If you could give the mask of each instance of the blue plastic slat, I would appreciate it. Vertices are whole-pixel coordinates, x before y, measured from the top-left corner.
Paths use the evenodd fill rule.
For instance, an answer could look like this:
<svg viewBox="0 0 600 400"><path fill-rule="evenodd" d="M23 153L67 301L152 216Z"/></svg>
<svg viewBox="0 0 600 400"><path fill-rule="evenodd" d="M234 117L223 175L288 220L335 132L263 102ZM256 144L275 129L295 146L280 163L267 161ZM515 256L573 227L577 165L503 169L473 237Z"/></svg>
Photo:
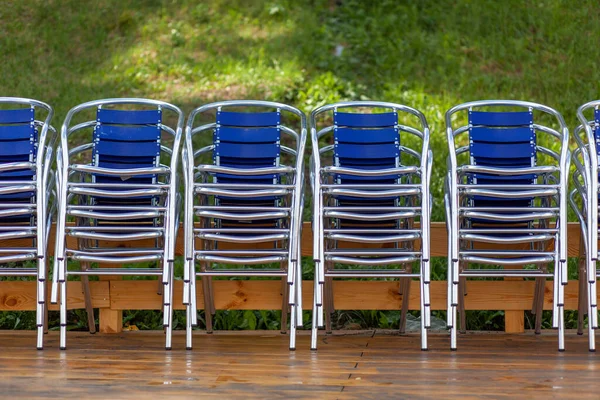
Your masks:
<svg viewBox="0 0 600 400"><path fill-rule="evenodd" d="M226 167L236 168L241 169L246 169L266 167L274 167L276 159L272 158L265 158L245 159L225 157L220 157L218 165Z"/></svg>
<svg viewBox="0 0 600 400"><path fill-rule="evenodd" d="M529 167L532 165L532 161L531 157L517 158L512 159L502 158L495 158L475 157L475 161L476 165L485 166L497 167L502 168L514 168Z"/></svg>
<svg viewBox="0 0 600 400"><path fill-rule="evenodd" d="M270 158L274 159L280 155L280 147L274 143L258 144L248 144L226 143L217 143L215 147L215 154L222 157L241 158L248 158L252 159L259 158Z"/></svg>
<svg viewBox="0 0 600 400"><path fill-rule="evenodd" d="M218 111L216 117L217 124L224 126L251 127L263 127L276 126L280 124L280 113L276 112L257 112L253 113L247 112L240 112Z"/></svg>
<svg viewBox="0 0 600 400"><path fill-rule="evenodd" d="M273 184L275 176L271 175L272 176L259 175L261 176L240 176L221 174L216 174L217 181L220 183L229 183L252 184Z"/></svg>
<svg viewBox="0 0 600 400"><path fill-rule="evenodd" d="M96 154L103 155L118 156L126 158L131 157L145 157L158 156L160 153L160 143L156 142L123 142L102 140L95 145L95 149Z"/></svg>
<svg viewBox="0 0 600 400"><path fill-rule="evenodd" d="M472 125L495 126L519 126L528 125L533 123L533 117L532 113L528 111L516 112L493 112L473 111L469 111L469 123Z"/></svg>
<svg viewBox="0 0 600 400"><path fill-rule="evenodd" d="M340 127L348 127L371 128L391 127L397 124L398 120L397 113L393 112L381 113L371 113L367 114L361 113L354 113L334 112L334 124Z"/></svg>
<svg viewBox="0 0 600 400"><path fill-rule="evenodd" d="M336 144L334 147L334 152L335 156L342 158L369 159L391 158L399 156L399 149L397 145L383 144L366 145L356 144Z"/></svg>
<svg viewBox="0 0 600 400"><path fill-rule="evenodd" d="M280 137L280 131L277 127L265 128L242 128L221 126L215 130L215 139L217 138L222 142L251 143L273 143L279 141Z"/></svg>
<svg viewBox="0 0 600 400"><path fill-rule="evenodd" d="M32 137L36 138L35 129L32 125L28 124L21 124L19 125L4 125L0 126L0 142L10 140L28 139Z"/></svg>
<svg viewBox="0 0 600 400"><path fill-rule="evenodd" d="M497 158L508 159L521 158L534 157L536 150L530 143L506 144L485 143L477 142L473 142L470 146L471 155L474 157Z"/></svg>
<svg viewBox="0 0 600 400"><path fill-rule="evenodd" d="M528 127L507 128L499 129L484 127L475 127L471 129L470 136L470 140L477 142L502 143L513 143L535 141L535 135L532 129Z"/></svg>
<svg viewBox="0 0 600 400"><path fill-rule="evenodd" d="M399 142L399 135L398 130L394 128L370 129L336 128L334 131L334 136L335 140L341 143L365 143L369 144L386 143L392 143Z"/></svg>
<svg viewBox="0 0 600 400"><path fill-rule="evenodd" d="M30 122L34 120L35 112L33 108L23 108L19 109L6 109L0 110L0 123L5 124L14 124Z"/></svg>
<svg viewBox="0 0 600 400"><path fill-rule="evenodd" d="M123 179L119 177L110 176L98 174L95 174L97 183L112 183L120 185L127 184L148 184L152 183L152 176L147 175L142 177L132 177L127 179ZM127 190L125 187L123 190ZM118 190L117 188L113 190Z"/></svg>
<svg viewBox="0 0 600 400"><path fill-rule="evenodd" d="M113 169L123 169L148 168L154 166L154 158L148 158L148 161L153 160L148 163L132 162L134 163L118 162L108 162L103 160L102 159L98 165L99 167Z"/></svg>
<svg viewBox="0 0 600 400"><path fill-rule="evenodd" d="M97 114L97 121L104 124L115 124L138 125L157 124L161 123L161 110L126 110L104 109L98 109Z"/></svg>
<svg viewBox="0 0 600 400"><path fill-rule="evenodd" d="M101 155L99 158L97 166L105 168L104 167L117 169L140 168L144 168L153 167L156 162L156 157L127 157L127 158L119 156Z"/></svg>
<svg viewBox="0 0 600 400"><path fill-rule="evenodd" d="M477 179L477 184L484 184L489 181L491 185L492 184L504 184L505 181L507 185L508 184L516 184L515 181L522 181L526 184L531 184L536 177L537 176L533 174L521 175L513 175L509 176L503 175L477 174L473 174L473 177Z"/></svg>
<svg viewBox="0 0 600 400"><path fill-rule="evenodd" d="M33 143L29 141L21 140L15 141L8 141L0 142L0 156L8 157L9 156L16 156L28 154L33 154L35 147ZM4 160L5 163L10 161Z"/></svg>
<svg viewBox="0 0 600 400"><path fill-rule="evenodd" d="M35 174L34 175L34 171L29 169L24 169L26 170L17 170L2 172L0 174L0 180L31 180Z"/></svg>
<svg viewBox="0 0 600 400"><path fill-rule="evenodd" d="M339 178L342 184L371 184L375 185L380 184L393 184L397 183L398 176L388 175L389 176L369 177L362 177L347 175L338 175L335 179Z"/></svg>
<svg viewBox="0 0 600 400"><path fill-rule="evenodd" d="M160 140L161 134L161 130L156 126L125 126L101 124L95 128L95 137L100 140L125 141L131 142L148 141L155 141Z"/></svg>

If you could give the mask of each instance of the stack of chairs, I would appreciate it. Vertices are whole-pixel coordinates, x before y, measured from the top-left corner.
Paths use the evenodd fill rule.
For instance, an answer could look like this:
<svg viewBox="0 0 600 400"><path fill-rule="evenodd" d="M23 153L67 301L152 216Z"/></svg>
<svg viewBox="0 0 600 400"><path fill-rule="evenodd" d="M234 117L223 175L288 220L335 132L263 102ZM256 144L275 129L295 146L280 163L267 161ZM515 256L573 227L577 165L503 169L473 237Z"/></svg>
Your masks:
<svg viewBox="0 0 600 400"><path fill-rule="evenodd" d="M0 97L0 277L34 276L37 280L37 301L36 312L37 334L37 349L43 349L43 334L47 327L47 304L46 300L47 252L48 240L52 218L56 208L54 185L54 174L51 168L57 136L55 130L50 124L53 114L52 107L40 101L22 98ZM46 118L41 119L39 111Z"/></svg>
<svg viewBox="0 0 600 400"><path fill-rule="evenodd" d="M318 327L331 331L331 315L335 309L333 289L333 280L337 278L400 278L399 291L403 297L400 325L400 333L405 330L411 282L415 278L419 280L421 305L421 349L427 350L427 330L430 324L430 251L429 247L431 202L429 188L432 162L427 121L422 113L404 105L381 102L345 102L323 106L311 113L311 135L313 150L311 161L311 179L314 203L314 218L313 222L315 273L311 349L316 350ZM414 266L420 267L418 273L413 270Z"/></svg>
<svg viewBox="0 0 600 400"><path fill-rule="evenodd" d="M579 272L578 334L583 334L584 316L588 314L589 351L595 351L595 339L594 330L598 328L597 292L596 285L597 279L600 274L598 267L598 158L600 154L600 101L596 100L582 105L576 113L581 123L573 133L578 147L573 151L572 159L576 168L573 177L574 188L570 194L570 202L580 222L582 235L580 245Z"/></svg>
<svg viewBox="0 0 600 400"><path fill-rule="evenodd" d="M213 103L195 109L189 116L186 128L186 143L183 153L185 188L185 239L184 302L187 306L187 331L186 348L192 349L192 327L197 325L196 279L201 276L203 292L206 328L208 333L212 332L212 316L215 312L215 301L212 288L212 277L252 276L257 277L282 277L282 308L281 331L286 332L288 308L290 312L290 349L295 349L296 326L302 326L302 272L300 259L303 189L303 157L306 138L306 116L297 109L280 103L247 100Z"/></svg>
<svg viewBox="0 0 600 400"><path fill-rule="evenodd" d="M52 302L60 301L60 349L66 349L67 293L67 280L70 275L77 275L81 277L90 331L95 332L95 326L88 279L89 275L122 276L160 276L158 292L163 292L164 325L166 330L166 348L171 349L173 279L175 243L180 203L177 172L184 117L179 108L167 103L153 100L126 98L92 101L75 107L69 111L62 127L60 148L57 152L57 167L58 209L56 246L52 293ZM98 264L141 264L142 268L99 268ZM68 260L80 261L80 270L68 270L67 265ZM79 143L76 147L70 147L71 142ZM86 139L82 145L81 137Z"/></svg>
<svg viewBox="0 0 600 400"><path fill-rule="evenodd" d="M461 313L461 330L465 329L465 311L466 279L471 277L484 278L512 277L535 278L536 285L532 310L536 315L536 332L540 331L546 278L554 279L553 327L558 328L559 350L564 350L564 287L567 283L567 254L566 239L568 174L570 161L568 130L561 115L549 107L529 102L496 100L465 103L452 108L446 114L447 136L449 148L448 169L445 194L449 241L448 292L448 325L451 331L451 350L457 349L457 311ZM524 269L508 269L486 268L481 265L512 266L529 266ZM467 123L457 128L453 128L453 121L459 118ZM553 265L553 272L549 272L548 265Z"/></svg>

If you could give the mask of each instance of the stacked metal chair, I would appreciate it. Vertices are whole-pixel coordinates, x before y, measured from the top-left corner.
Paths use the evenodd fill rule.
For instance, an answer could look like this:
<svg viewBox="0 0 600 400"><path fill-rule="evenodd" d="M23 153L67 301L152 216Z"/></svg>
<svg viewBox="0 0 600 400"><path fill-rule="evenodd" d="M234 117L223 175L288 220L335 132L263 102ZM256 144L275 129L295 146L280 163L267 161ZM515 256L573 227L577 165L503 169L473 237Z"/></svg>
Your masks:
<svg viewBox="0 0 600 400"><path fill-rule="evenodd" d="M597 291L596 286L597 279L600 274L598 266L598 158L600 147L600 101L592 101L581 106L576 113L581 123L573 133L578 147L573 151L572 160L576 167L573 177L574 188L570 194L570 202L580 222L582 235L580 244L579 267L578 333L583 334L584 316L588 314L589 351L595 351L595 331L598 327Z"/></svg>
<svg viewBox="0 0 600 400"><path fill-rule="evenodd" d="M81 275L90 331L95 332L95 326L88 280L89 275L159 276L164 287L158 287L163 293L164 324L166 331L166 348L171 349L173 278L173 266L180 201L177 172L184 116L178 108L165 102L143 99L126 98L93 101L76 106L68 112L61 131L61 144L57 154L58 217L54 272L52 290L52 302L60 301L60 349L66 349L67 293L67 280L70 275ZM142 268L97 268L98 264L142 264ZM67 260L79 261L80 270L67 270ZM76 143L85 142L72 148L73 137L77 137Z"/></svg>
<svg viewBox="0 0 600 400"><path fill-rule="evenodd" d="M323 106L311 112L311 135L313 150L311 161L311 180L314 197L314 218L313 222L315 273L311 349L316 350L318 329L324 325L327 331L331 331L331 314L335 309L333 289L333 278L400 278L399 291L403 296L400 331L404 333L409 299L409 291L413 278L418 278L421 295L421 349L427 350L427 329L430 324L430 254L429 241L431 203L429 185L433 157L429 143L429 128L424 115L415 109L399 104L366 101L368 102L345 102ZM418 272L413 271L414 266L420 267Z"/></svg>
<svg viewBox="0 0 600 400"><path fill-rule="evenodd" d="M564 287L567 283L567 186L570 157L568 146L568 130L561 115L549 107L529 102L496 100L465 103L452 108L446 114L447 135L449 150L445 200L449 237L448 292L448 325L451 331L451 350L457 349L457 311L461 313L461 330L465 329L464 297L466 293L466 279L471 277L484 278L513 277L536 278L533 310L536 315L536 332L540 331L546 278L554 278L553 327L558 329L559 350L564 350ZM487 268L482 265L509 266L529 266L523 269L507 269ZM457 118L468 123L456 128L452 126ZM549 264L554 266L553 272L548 271Z"/></svg>
<svg viewBox="0 0 600 400"><path fill-rule="evenodd" d="M288 309L290 309L290 349L295 349L296 326L302 326L302 275L300 255L303 191L303 157L307 133L305 115L297 109L280 103L247 100L213 103L195 109L189 116L186 129L186 143L183 153L185 188L185 239L184 302L187 306L187 331L186 348L192 348L192 326L197 325L196 278L201 277L202 281L206 328L208 333L212 332L212 316L215 312L215 301L212 288L212 277L252 276L263 277L282 277L282 332L286 331Z"/></svg>
<svg viewBox="0 0 600 400"><path fill-rule="evenodd" d="M10 277L23 276L32 276L37 278L37 301L36 312L37 334L37 349L43 349L43 335L47 327L46 279L47 275L47 248L52 216L56 209L54 185L54 175L52 168L53 153L56 142L56 131L50 124L53 114L52 108L43 102L22 98L0 97L0 276ZM39 117L39 110L44 118Z"/></svg>

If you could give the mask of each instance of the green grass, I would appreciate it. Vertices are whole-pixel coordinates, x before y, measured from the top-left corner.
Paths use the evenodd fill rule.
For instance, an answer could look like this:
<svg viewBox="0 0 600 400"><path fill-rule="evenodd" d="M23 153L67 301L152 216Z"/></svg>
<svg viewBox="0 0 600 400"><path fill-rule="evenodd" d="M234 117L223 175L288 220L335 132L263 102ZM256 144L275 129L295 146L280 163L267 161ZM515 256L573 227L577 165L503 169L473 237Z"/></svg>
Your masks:
<svg viewBox="0 0 600 400"><path fill-rule="evenodd" d="M271 1L197 0L143 1L139 0L61 1L31 1L7 0L0 9L0 78L0 96L32 97L49 103L57 110L53 124L59 126L69 108L84 101L109 97L146 97L173 102L186 112L209 101L248 98L282 101L308 111L320 105L341 100L375 99L407 104L423 111L430 123L435 160L433 178L434 220L443 220L441 197L447 150L443 119L446 110L457 103L480 99L522 99L546 104L562 112L571 130L576 126L575 110L580 104L600 97L599 64L600 4L590 0L574 3L566 0L528 1L441 0L401 1L396 0L366 1Z"/></svg>

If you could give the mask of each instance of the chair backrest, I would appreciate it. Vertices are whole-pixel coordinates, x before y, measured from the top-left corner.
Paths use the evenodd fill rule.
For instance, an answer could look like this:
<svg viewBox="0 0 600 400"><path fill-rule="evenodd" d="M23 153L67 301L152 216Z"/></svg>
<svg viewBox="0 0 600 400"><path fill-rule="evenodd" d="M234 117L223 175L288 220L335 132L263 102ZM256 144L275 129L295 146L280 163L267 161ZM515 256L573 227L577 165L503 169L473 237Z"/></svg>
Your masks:
<svg viewBox="0 0 600 400"><path fill-rule="evenodd" d="M35 110L33 106L28 108L12 109L6 109L0 110L0 164L19 162L34 162L36 156L38 131L35 126ZM33 171L29 169L27 170L0 172L0 180L25 180L33 176Z"/></svg>
<svg viewBox="0 0 600 400"><path fill-rule="evenodd" d="M162 115L160 107L154 110L122 110L98 108L97 115L97 121L94 130L93 165L104 168L117 169L144 168L158 166L160 162L161 144L161 129ZM111 176L104 176L97 174L95 176L96 182L107 183L125 183L122 178ZM156 177L149 175L127 179L127 183L150 183Z"/></svg>
<svg viewBox="0 0 600 400"><path fill-rule="evenodd" d="M0 164L27 162L36 163L38 131L35 125L35 108L31 106L27 108L7 109L0 110ZM30 168L23 169L12 169L8 171L0 172L0 181L32 181L35 177L35 170ZM29 203L34 201L35 197L35 191L24 192L0 195L0 202L24 202ZM24 220L25 217L6 217L1 220L8 222L14 222Z"/></svg>
<svg viewBox="0 0 600 400"><path fill-rule="evenodd" d="M242 169L271 167L279 165L280 154L281 116L279 111L269 112L235 112L218 110L216 116L216 125L213 138L214 145L213 158L215 165ZM278 175L247 175L243 177L218 173L214 175L216 182L225 183L244 183L249 180L257 184L277 183Z"/></svg>
<svg viewBox="0 0 600 400"><path fill-rule="evenodd" d="M340 112L336 110L333 114L334 122L334 166L368 170L373 170L393 168L400 166L400 141L397 112L392 112L369 114ZM352 176L340 174L336 176L337 183L351 184L355 183L360 184L385 184L394 183L396 176L382 176L376 177Z"/></svg>
<svg viewBox="0 0 600 400"><path fill-rule="evenodd" d="M535 130L533 128L533 111L507 112L475 111L469 110L469 141L471 161L473 165L503 168L513 168L532 167L536 165L537 152L536 147L537 143ZM536 176L532 175L519 176L482 174L475 174L471 183L488 184L523 184L532 183Z"/></svg>

